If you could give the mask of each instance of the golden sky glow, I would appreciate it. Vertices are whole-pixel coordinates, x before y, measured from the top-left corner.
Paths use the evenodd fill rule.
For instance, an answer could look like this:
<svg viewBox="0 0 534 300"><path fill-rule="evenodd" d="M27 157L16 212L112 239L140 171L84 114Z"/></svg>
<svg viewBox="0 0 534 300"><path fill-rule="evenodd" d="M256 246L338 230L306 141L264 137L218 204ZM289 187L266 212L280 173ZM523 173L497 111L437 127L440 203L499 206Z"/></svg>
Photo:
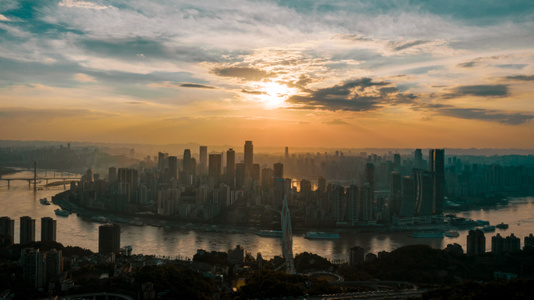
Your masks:
<svg viewBox="0 0 534 300"><path fill-rule="evenodd" d="M393 147L534 148L534 80L534 4L530 1L516 1L513 5L500 1L452 1L431 3L412 1L232 1L199 1L193 4L188 1L47 1L23 2L8 0L0 2L0 139L146 143L163 144L195 142L212 145L241 145L243 140L253 140L256 145L272 146L349 147Z"/></svg>

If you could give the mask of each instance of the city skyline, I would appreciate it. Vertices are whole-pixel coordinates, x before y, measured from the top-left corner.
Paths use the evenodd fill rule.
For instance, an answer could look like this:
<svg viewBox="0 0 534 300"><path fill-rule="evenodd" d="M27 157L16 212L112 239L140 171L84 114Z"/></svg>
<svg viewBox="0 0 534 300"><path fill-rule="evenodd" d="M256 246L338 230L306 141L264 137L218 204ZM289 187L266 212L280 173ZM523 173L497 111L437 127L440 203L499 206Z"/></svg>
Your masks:
<svg viewBox="0 0 534 300"><path fill-rule="evenodd" d="M534 73L533 4L529 1L453 1L444 3L417 1L324 1L307 3L300 1L199 1L195 3L168 1L149 3L144 1L59 0L30 2L2 1L0 11L0 125L6 129L0 136L4 140L40 140L164 144L195 142L206 145L223 144L240 145L242 140L253 140L257 146L384 148L507 148L534 149L534 140L525 138L533 133L534 106L532 102Z"/></svg>

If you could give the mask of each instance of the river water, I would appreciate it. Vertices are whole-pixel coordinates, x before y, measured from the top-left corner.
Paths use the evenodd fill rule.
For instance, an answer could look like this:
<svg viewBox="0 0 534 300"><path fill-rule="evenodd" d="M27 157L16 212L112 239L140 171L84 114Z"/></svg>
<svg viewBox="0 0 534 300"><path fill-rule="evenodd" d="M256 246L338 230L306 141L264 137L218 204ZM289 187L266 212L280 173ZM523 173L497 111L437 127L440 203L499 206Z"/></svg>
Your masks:
<svg viewBox="0 0 534 300"><path fill-rule="evenodd" d="M280 238L259 237L253 233L258 229L238 228L242 233L217 232L201 230L193 230L189 231L149 226L137 226L121 223L121 246L129 245L133 246L133 253L152 254L163 256L190 258L200 249L211 251L227 251L239 244L254 255L259 251L266 260L282 253ZM57 220L57 241L64 245L79 246L96 252L98 248L98 223L90 222L73 214L68 217L55 216L54 210L59 207L55 205L44 206L38 200L45 197L50 200L53 195L63 191L63 186L52 189L34 191L29 189L27 181L12 181L9 190L6 181L0 181L0 216L7 216L15 220L15 244L19 241L20 216L29 216L36 219L36 240L40 240L40 218L51 217ZM467 230L458 230L461 236L454 238L444 237L443 239L429 238L411 238L407 232L385 233L341 233L339 240L309 240L304 238L305 232L294 232L293 251L296 254L306 251L331 259L348 260L350 248L356 246L364 247L367 252L391 251L402 246L414 244L424 244L436 248L445 248L448 243L459 243L466 251L466 242ZM508 205L463 212L456 212L455 215L476 220L488 220L493 225L503 222L509 224L509 228L486 234L486 250L491 250L491 237L498 233L505 237L513 233L520 238L523 246L523 238L534 231L534 197L512 199ZM3 178L32 177L33 173L24 171L13 175L4 176Z"/></svg>

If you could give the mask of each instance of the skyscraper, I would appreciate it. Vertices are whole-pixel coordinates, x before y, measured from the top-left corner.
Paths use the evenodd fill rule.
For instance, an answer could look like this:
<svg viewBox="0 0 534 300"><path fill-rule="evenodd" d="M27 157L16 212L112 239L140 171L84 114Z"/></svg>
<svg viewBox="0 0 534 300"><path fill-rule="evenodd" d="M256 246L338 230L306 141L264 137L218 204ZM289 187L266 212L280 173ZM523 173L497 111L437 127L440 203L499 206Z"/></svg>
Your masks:
<svg viewBox="0 0 534 300"><path fill-rule="evenodd" d="M284 173L284 167L282 163L275 163L273 166L274 170L273 177L274 175L274 180L276 180L283 179Z"/></svg>
<svg viewBox="0 0 534 300"><path fill-rule="evenodd" d="M431 216L433 213L433 173L421 170L414 170L413 175L415 182L415 212L417 216Z"/></svg>
<svg viewBox="0 0 534 300"><path fill-rule="evenodd" d="M422 150L420 149L416 149L414 153L414 167L417 169L422 169L423 167Z"/></svg>
<svg viewBox="0 0 534 300"><path fill-rule="evenodd" d="M205 175L207 173L208 167L207 165L208 161L207 150L207 146L200 146L199 151L199 163L200 173L201 175Z"/></svg>
<svg viewBox="0 0 534 300"><path fill-rule="evenodd" d="M208 174L212 184L211 188L217 187L219 186L222 167L222 154L209 154L209 170Z"/></svg>
<svg viewBox="0 0 534 300"><path fill-rule="evenodd" d="M20 218L20 245L35 241L35 220L28 216L24 216Z"/></svg>
<svg viewBox="0 0 534 300"><path fill-rule="evenodd" d="M289 157L289 148L287 147L285 147L285 159L288 159Z"/></svg>
<svg viewBox="0 0 534 300"><path fill-rule="evenodd" d="M399 215L402 197L402 186L401 177L400 173L396 172L391 172L390 187L390 195L389 206L392 214L395 215Z"/></svg>
<svg viewBox="0 0 534 300"><path fill-rule="evenodd" d="M0 220L0 234L11 236L11 237L14 241L14 220L13 220L8 217L1 217Z"/></svg>
<svg viewBox="0 0 534 300"><path fill-rule="evenodd" d="M347 191L348 209L347 217L349 221L351 221L355 222L359 221L360 210L359 201L359 191L357 186L355 185L350 185L350 186ZM362 258L363 260L363 256L362 254Z"/></svg>
<svg viewBox="0 0 534 300"><path fill-rule="evenodd" d="M433 212L435 215L439 215L443 214L444 198L444 181L445 176L444 169L444 149L431 149L429 152L429 171L433 173Z"/></svg>
<svg viewBox="0 0 534 300"><path fill-rule="evenodd" d="M108 225L103 225L99 226L99 253L102 254L118 253L120 249L120 226L116 224Z"/></svg>
<svg viewBox="0 0 534 300"><path fill-rule="evenodd" d="M56 220L53 219L49 217L43 217L41 220L41 241L56 241Z"/></svg>
<svg viewBox="0 0 534 300"><path fill-rule="evenodd" d="M168 180L175 179L177 179L178 175L178 161L176 156L169 156L168 159Z"/></svg>
<svg viewBox="0 0 534 300"><path fill-rule="evenodd" d="M471 255L484 254L486 245L485 240L484 232L481 232L483 231L476 229L478 230L470 230L467 237L467 249L466 253Z"/></svg>
<svg viewBox="0 0 534 300"><path fill-rule="evenodd" d="M24 248L21 252L21 264L23 271L23 280L25 285L34 288L42 288L44 284L43 268L44 260L43 253L39 251L39 249L28 248Z"/></svg>
<svg viewBox="0 0 534 300"><path fill-rule="evenodd" d="M235 175L235 151L231 148L229 148L226 153L227 154L226 173L228 177L233 178Z"/></svg>
<svg viewBox="0 0 534 300"><path fill-rule="evenodd" d="M245 173L245 177L251 177L252 168L253 162L253 146L252 141L245 141L244 150L244 155Z"/></svg>
<svg viewBox="0 0 534 300"><path fill-rule="evenodd" d="M293 245L291 220L287 202L287 195L284 197L281 214L282 236L282 247L283 257L286 262L286 273L291 274L296 274L292 247Z"/></svg>

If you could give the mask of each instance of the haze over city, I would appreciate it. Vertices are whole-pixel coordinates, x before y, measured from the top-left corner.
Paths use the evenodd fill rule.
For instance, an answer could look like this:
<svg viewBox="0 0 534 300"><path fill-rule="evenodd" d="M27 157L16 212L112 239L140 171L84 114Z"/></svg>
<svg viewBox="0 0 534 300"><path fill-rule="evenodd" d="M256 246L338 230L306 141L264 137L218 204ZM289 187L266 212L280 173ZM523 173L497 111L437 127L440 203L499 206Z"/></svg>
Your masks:
<svg viewBox="0 0 534 300"><path fill-rule="evenodd" d="M0 139L163 144L193 142L212 145L241 145L243 140L252 140L259 146L323 147L466 148L534 148L533 131L534 30L533 3L529 1L250 1L75 1L8 1L0 3Z"/></svg>

